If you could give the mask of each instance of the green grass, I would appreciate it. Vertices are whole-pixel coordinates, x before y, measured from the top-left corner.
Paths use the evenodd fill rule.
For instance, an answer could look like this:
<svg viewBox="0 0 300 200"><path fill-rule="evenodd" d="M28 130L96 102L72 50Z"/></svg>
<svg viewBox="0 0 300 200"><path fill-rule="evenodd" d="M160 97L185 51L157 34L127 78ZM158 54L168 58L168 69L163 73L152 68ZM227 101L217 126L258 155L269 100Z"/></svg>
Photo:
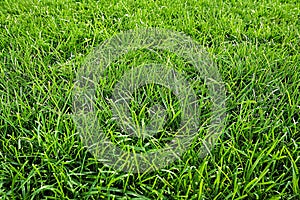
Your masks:
<svg viewBox="0 0 300 200"><path fill-rule="evenodd" d="M300 2L295 0L243 1L219 1L215 0L189 1L170 0L156 1L97 1L47 0L14 1L2 0L0 6L0 199L140 199L300 199L299 179L300 161L300 127L299 123L300 103ZM227 94L226 105L227 111L226 126L211 155L200 159L197 151L200 143L196 142L180 159L159 171L137 174L118 172L102 164L84 147L71 115L72 111L72 90L74 86L75 74L88 54L103 41L122 31L143 27L159 27L185 33L205 47L216 63L226 87ZM164 64L169 58L171 62L184 69L184 61L163 52L161 58L138 51L111 65L130 66L127 60L133 60L132 65L153 60ZM197 88L200 96L205 93L205 87L200 82ZM105 85L103 92L110 93L113 85ZM209 106L209 102L204 100L203 106Z"/></svg>

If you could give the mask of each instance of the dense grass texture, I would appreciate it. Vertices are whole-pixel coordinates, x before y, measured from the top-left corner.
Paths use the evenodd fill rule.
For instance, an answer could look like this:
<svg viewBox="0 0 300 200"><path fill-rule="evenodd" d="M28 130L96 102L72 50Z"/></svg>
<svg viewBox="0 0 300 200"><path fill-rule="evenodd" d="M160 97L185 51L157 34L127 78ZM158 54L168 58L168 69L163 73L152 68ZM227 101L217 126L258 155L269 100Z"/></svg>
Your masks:
<svg viewBox="0 0 300 200"><path fill-rule="evenodd" d="M104 1L82 0L42 0L13 1L4 0L0 2L0 199L273 199L300 199L299 175L300 165L300 126L299 122L300 102L300 2L296 0L265 0L261 1L245 0L199 0L163 0L159 1L147 0ZM157 171L134 174L116 171L102 163L84 147L71 115L72 111L72 90L74 86L75 74L88 54L102 42L120 32L141 27L159 27L185 33L204 47L217 65L226 87L226 101L227 115L225 129L211 153L204 158L199 158L197 150L200 143L196 143L176 162ZM111 66L128 66L153 60L163 63L173 63L181 69L185 66L184 61L163 51L159 57L142 51L132 52ZM109 93L120 72L108 76L111 83L105 85L103 91ZM200 99L204 114L201 124L205 124L209 99ZM201 98L207 92L202 82L195 89ZM111 131L117 141L118 135ZM205 125L199 131L205 131ZM160 139L169 137L162 135ZM146 88L150 95L154 95Z"/></svg>

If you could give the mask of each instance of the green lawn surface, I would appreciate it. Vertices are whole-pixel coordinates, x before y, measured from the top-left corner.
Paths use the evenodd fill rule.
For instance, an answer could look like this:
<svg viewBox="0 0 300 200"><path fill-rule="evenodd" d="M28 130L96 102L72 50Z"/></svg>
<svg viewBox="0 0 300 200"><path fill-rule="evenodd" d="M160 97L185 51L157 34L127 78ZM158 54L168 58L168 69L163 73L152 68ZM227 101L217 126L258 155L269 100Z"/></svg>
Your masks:
<svg viewBox="0 0 300 200"><path fill-rule="evenodd" d="M0 5L0 199L247 199L300 199L300 126L299 122L300 106L300 1L294 0L226 0L222 1L214 0L163 0L159 1L147 0L104 1L84 0L27 0L1 0ZM196 142L177 161L157 171L135 174L118 171L102 164L83 144L72 117L72 92L77 72L86 57L92 50L106 40L117 34L127 30L147 27L158 27L183 33L192 38L205 48L216 64L226 87L226 124L221 136L209 156L200 158L196 149L200 144ZM178 58L162 52L163 58L154 56L141 51L126 56L114 65L127 66L126 61L137 59L136 63L146 62L149 58L163 62L168 58L183 70L184 63ZM112 83L104 87L108 92L114 87ZM113 83L118 73L108 78ZM206 89L199 83L196 90Z"/></svg>

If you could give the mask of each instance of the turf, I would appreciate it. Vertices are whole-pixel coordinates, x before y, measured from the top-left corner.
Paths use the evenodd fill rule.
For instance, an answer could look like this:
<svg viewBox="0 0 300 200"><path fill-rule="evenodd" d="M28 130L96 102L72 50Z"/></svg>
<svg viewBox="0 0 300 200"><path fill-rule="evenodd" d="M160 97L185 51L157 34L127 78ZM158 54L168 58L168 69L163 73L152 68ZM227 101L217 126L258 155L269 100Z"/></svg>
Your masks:
<svg viewBox="0 0 300 200"><path fill-rule="evenodd" d="M300 2L291 0L241 1L237 0L227 1L208 0L196 1L167 0L157 1L117 1L67 0L43 1L33 0L23 1L17 0L13 1L3 0L0 4L0 173L0 199L176 199L300 199L299 179L300 161L300 127L299 123L300 103ZM88 54L102 42L119 32L142 27L158 27L183 32L205 47L217 65L226 87L226 127L210 155L199 159L196 142L179 160L157 171L147 173L133 174L118 171L104 165L84 147L72 117L72 93L76 72ZM142 63L152 59L164 62L170 57L172 62L184 66L183 61L162 52L163 58L140 51L129 55L114 65L127 66L126 61L136 59L135 63ZM110 92L113 84L105 85L104 91ZM198 90L205 92L205 87L199 83ZM112 82L120 73L108 77Z"/></svg>

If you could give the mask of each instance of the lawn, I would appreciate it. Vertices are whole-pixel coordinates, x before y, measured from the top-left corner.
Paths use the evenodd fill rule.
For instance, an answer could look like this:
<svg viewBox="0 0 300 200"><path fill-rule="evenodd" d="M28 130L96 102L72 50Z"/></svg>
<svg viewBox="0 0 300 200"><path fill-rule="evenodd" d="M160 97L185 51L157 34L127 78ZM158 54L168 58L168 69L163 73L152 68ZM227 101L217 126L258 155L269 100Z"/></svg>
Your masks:
<svg viewBox="0 0 300 200"><path fill-rule="evenodd" d="M81 0L43 0L13 1L3 0L0 3L0 199L273 199L300 199L300 118L300 2L296 0L268 0L264 1L242 0L223 1L213 0L173 0L150 1L142 0L109 1ZM97 116L104 132L111 136L111 142L131 152L142 152L161 147L175 139L172 130L178 128L180 108L177 98L166 88L151 84L141 88L134 96L139 100L131 105L131 114L138 122L151 118L143 109L158 99L163 100L168 115L166 129L157 137L154 143L144 138L138 138L126 135L112 118L111 107L104 97L110 96L115 86L126 70L142 64L154 62L170 66L188 76L187 81L191 81L200 107L199 125L197 136L188 149L173 162L156 170L133 173L129 171L119 170L102 162L100 158L91 152L83 141L80 129L73 116L74 91L77 74L91 52L105 41L124 31L155 27L184 34L203 47L217 67L226 91L226 111L225 124L219 138L209 154L203 157L200 151L202 142L211 118L210 110L212 106L205 80L195 80L193 68L183 58L171 52L161 51L154 52L141 49L127 54L110 64L104 78L100 79L96 94Z"/></svg>

